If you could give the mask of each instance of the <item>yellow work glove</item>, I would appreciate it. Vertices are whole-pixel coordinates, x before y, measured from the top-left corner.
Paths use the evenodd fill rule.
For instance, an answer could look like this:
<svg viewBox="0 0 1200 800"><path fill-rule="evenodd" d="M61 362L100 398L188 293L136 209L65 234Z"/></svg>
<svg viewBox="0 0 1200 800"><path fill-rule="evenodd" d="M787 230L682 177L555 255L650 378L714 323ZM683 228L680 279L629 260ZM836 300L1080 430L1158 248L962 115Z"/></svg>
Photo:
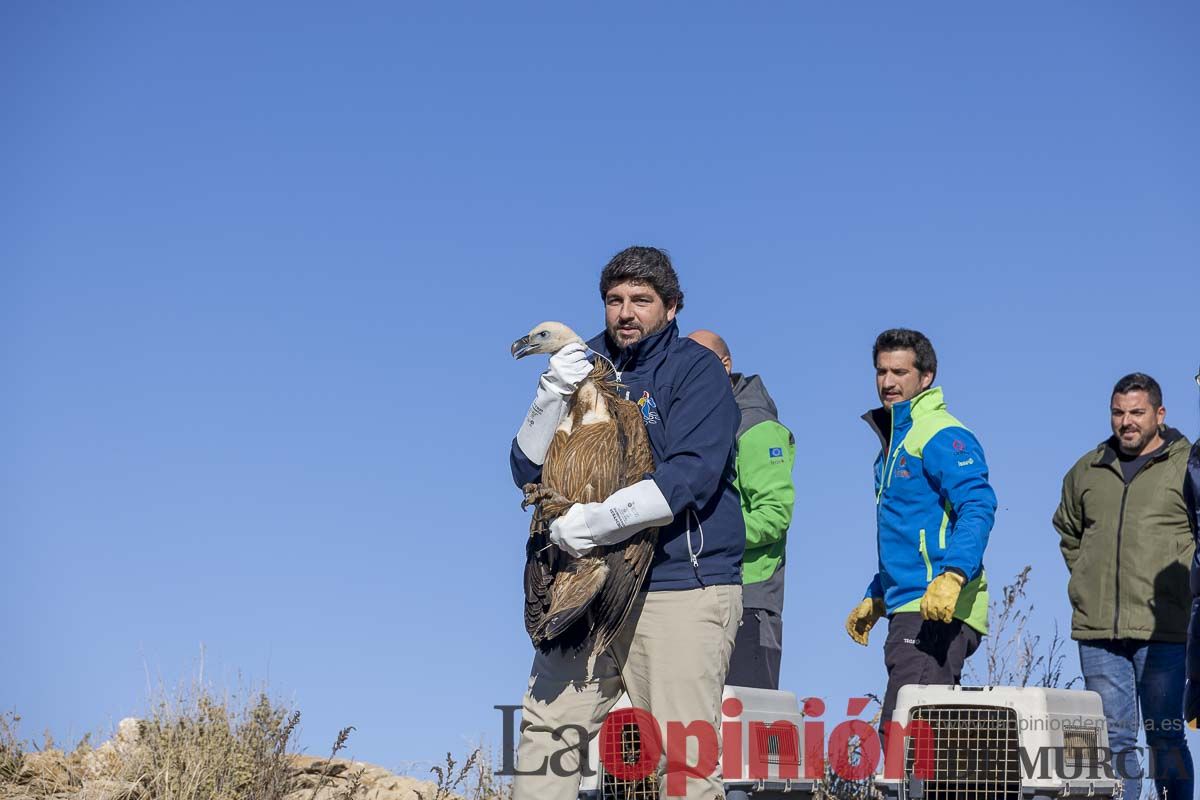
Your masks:
<svg viewBox="0 0 1200 800"><path fill-rule="evenodd" d="M958 573L948 571L935 578L929 585L920 603L920 609L922 616L925 620L937 621L948 623L953 620L953 614L963 585L965 581Z"/></svg>
<svg viewBox="0 0 1200 800"><path fill-rule="evenodd" d="M848 617L845 624L846 630L851 639L857 643L864 646L868 644L869 631L885 613L885 607L883 601L879 598L868 597L863 599L852 611Z"/></svg>

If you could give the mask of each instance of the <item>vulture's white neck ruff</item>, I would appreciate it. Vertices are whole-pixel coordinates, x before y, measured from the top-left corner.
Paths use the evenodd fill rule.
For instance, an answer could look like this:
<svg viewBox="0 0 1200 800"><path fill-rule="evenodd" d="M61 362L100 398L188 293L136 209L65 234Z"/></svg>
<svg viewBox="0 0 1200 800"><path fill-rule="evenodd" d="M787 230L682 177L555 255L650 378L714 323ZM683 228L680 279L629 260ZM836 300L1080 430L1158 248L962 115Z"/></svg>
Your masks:
<svg viewBox="0 0 1200 800"><path fill-rule="evenodd" d="M587 425L603 423L612 421L607 404L596 386L594 379L589 377L583 381L570 401L562 420L556 430L563 432L569 436L575 428L574 421L576 409L582 404L584 411L580 425Z"/></svg>

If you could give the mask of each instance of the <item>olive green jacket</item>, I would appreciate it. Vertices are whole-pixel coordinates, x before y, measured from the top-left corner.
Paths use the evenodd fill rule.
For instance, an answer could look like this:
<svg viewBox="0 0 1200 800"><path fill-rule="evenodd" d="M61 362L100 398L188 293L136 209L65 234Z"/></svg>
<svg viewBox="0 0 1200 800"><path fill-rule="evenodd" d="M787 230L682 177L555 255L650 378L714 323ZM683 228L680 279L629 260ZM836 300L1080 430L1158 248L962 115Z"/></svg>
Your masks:
<svg viewBox="0 0 1200 800"><path fill-rule="evenodd" d="M1164 428L1162 434L1167 447L1141 467L1128 485L1124 481L1114 439L1110 438L1082 457L1064 477L1061 502L1052 519L1070 575L1068 593L1073 609L1071 637L1078 640L1123 639L1186 642L1190 605L1189 570L1194 548L1183 489L1190 444L1176 429Z"/></svg>

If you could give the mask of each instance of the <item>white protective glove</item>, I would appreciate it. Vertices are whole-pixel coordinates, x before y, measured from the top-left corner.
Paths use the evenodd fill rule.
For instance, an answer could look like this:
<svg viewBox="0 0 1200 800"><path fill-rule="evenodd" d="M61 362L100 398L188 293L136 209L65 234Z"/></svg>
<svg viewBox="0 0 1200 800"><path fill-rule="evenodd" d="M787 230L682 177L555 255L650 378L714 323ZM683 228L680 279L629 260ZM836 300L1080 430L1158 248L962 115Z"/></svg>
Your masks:
<svg viewBox="0 0 1200 800"><path fill-rule="evenodd" d="M617 491L602 502L571 505L566 513L551 522L550 541L574 557L581 557L596 547L616 544L649 527L665 525L674 518L665 497L652 479L644 479L637 483Z"/></svg>
<svg viewBox="0 0 1200 800"><path fill-rule="evenodd" d="M581 342L574 342L565 346L550 358L550 366L540 378L534 400L516 436L517 444L525 455L533 464L542 465L566 406L566 399L575 392L579 384L591 373L593 366L586 358L587 346Z"/></svg>
<svg viewBox="0 0 1200 800"><path fill-rule="evenodd" d="M542 377L550 387L565 397L574 393L581 382L591 374L594 365L587 359L588 346L579 340L564 346L549 359L549 367Z"/></svg>

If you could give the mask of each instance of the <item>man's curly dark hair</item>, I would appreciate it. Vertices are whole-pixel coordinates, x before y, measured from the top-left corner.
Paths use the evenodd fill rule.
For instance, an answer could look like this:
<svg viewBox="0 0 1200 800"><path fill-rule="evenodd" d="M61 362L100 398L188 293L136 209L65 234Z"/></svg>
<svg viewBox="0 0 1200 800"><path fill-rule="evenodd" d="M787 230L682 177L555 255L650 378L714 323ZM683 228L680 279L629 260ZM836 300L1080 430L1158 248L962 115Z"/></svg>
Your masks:
<svg viewBox="0 0 1200 800"><path fill-rule="evenodd" d="M600 295L603 300L610 288L624 282L644 283L651 286L659 296L667 308L674 306L676 312L681 311L684 305L684 295L669 256L666 252L657 248L645 246L631 246L617 253L604 268L600 277Z"/></svg>

